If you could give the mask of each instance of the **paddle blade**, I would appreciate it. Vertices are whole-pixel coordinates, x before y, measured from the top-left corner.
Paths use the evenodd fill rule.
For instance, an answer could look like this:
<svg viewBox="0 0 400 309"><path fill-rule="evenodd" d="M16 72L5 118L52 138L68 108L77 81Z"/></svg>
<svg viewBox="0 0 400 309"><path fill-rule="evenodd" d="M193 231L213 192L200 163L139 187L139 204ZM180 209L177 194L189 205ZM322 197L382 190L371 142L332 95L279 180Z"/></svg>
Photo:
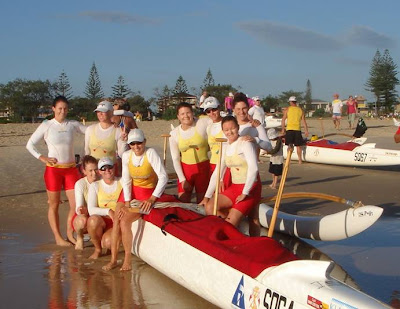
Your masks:
<svg viewBox="0 0 400 309"><path fill-rule="evenodd" d="M359 138L362 137L367 130L367 127L363 119L364 118L359 118L356 129L353 135L355 138Z"/></svg>

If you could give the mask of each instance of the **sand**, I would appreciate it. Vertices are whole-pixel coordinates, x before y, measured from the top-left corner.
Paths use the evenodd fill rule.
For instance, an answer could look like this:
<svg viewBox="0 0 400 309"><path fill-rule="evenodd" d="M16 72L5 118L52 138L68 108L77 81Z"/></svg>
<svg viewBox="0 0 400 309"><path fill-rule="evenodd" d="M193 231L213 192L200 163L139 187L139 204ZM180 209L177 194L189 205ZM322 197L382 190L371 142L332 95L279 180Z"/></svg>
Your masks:
<svg viewBox="0 0 400 309"><path fill-rule="evenodd" d="M5 284L6 280L18 285L25 279L21 270L21 264L27 265L32 263L23 259L17 260L10 258L18 256L23 252L39 252L37 264L32 264L28 271L35 274L35 267L41 267L40 274L51 275L50 266L43 269L43 255L48 260L51 256L68 255L70 259L78 259L81 266L86 264L84 273L94 274L100 271L100 266L106 262L109 257L102 257L97 263L89 262L86 258L90 255L92 248L87 248L79 255L72 249L60 249L53 245L52 235L47 220L47 200L43 178L44 165L29 154L25 147L27 140L39 124L0 124L0 170L3 176L0 186L0 294L12 291L11 286ZM395 216L399 211L400 192L397 188L399 169L369 169L311 164L307 163L302 165L292 162L284 192L306 191L333 194L353 200L361 200L366 204L379 205L384 208L384 216ZM400 145L393 143L393 135L396 130L391 120L375 120L365 119L368 129L365 135L369 142L376 142L379 148L399 149ZM337 212L348 206L319 201L289 203L285 202L281 205L283 210L304 215L314 215ZM139 127L144 130L147 140L147 145L156 148L162 158L163 138L159 135L170 132L170 123L177 125L177 121L167 121L158 120L140 122ZM322 123L325 135L336 132L330 119L308 119L310 134L322 135ZM274 195L276 191L269 188L271 178L268 172L268 158L262 158L260 173L263 186L263 196ZM41 282L42 289L38 296L37 307L47 303L47 298L54 290L48 292L46 284L33 276L29 283ZM65 236L65 223L68 206L64 203L60 207L61 229ZM206 308L211 305L186 292L184 300L194 302ZM79 136L75 142L75 152L83 155L83 136ZM7 303L11 307L24 304L23 300L11 298ZM386 276L388 272L393 274L393 268L378 270L378 274ZM167 168L169 172L174 172L168 151ZM173 183L167 187L167 193L177 193ZM122 285L124 276L117 275L118 279L112 284ZM392 248L389 255L399 255L399 247ZM332 138L338 141L346 141L346 137L338 136ZM352 134L354 130L342 129L340 133ZM46 153L46 147L44 142L37 147ZM359 267L371 268L368 263ZM342 128L347 127L347 123L342 121ZM395 270L395 275L400 276L400 270ZM63 295L57 294L55 299L59 299ZM166 286L174 285L169 280ZM134 263L139 263L139 259L134 259ZM56 288L65 290L65 286ZM44 265L52 265L50 261ZM87 279L80 277L78 281ZM182 308L189 304L185 303Z"/></svg>

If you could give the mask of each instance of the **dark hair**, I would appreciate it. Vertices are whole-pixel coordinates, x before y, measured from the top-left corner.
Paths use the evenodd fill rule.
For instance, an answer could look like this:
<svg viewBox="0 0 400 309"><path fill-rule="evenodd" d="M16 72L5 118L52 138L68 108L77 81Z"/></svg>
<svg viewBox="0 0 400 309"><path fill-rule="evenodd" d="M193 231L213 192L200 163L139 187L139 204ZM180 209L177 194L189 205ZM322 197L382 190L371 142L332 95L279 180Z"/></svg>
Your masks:
<svg viewBox="0 0 400 309"><path fill-rule="evenodd" d="M223 127L224 123L225 123L229 121L231 121L235 123L238 128L239 128L239 125L237 119L233 116L227 116L223 118L221 122L221 127Z"/></svg>
<svg viewBox="0 0 400 309"><path fill-rule="evenodd" d="M191 110L192 110L192 106L188 103L186 102L182 102L178 104L176 110L177 114L178 114L180 109L185 107L190 109Z"/></svg>
<svg viewBox="0 0 400 309"><path fill-rule="evenodd" d="M233 108L235 107L236 103L240 102L244 102L247 106L248 107L249 107L248 100L247 96L243 93L241 92L237 92L239 93L235 93L232 103Z"/></svg>
<svg viewBox="0 0 400 309"><path fill-rule="evenodd" d="M67 104L68 106L69 104L68 99L65 97L61 95L60 95L56 97L55 97L53 101L52 106L55 107L58 102L63 102Z"/></svg>
<svg viewBox="0 0 400 309"><path fill-rule="evenodd" d="M82 160L82 165L83 169L85 169L87 164L91 163L96 165L96 167L98 163L97 159L92 156L88 155L85 155Z"/></svg>

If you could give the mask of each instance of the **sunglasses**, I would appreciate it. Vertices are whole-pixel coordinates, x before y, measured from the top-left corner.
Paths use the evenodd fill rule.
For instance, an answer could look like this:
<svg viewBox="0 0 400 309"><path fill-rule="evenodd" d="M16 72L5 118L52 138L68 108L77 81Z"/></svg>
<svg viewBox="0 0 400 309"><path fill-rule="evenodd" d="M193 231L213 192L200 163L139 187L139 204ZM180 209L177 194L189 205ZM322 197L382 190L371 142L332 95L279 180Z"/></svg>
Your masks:
<svg viewBox="0 0 400 309"><path fill-rule="evenodd" d="M106 166L102 166L100 169L100 171L112 170L114 166L112 165L104 165Z"/></svg>
<svg viewBox="0 0 400 309"><path fill-rule="evenodd" d="M212 112L215 112L219 109L217 108L213 108L211 109L207 109L206 112L208 114Z"/></svg>
<svg viewBox="0 0 400 309"><path fill-rule="evenodd" d="M141 145L144 143L142 142L132 142L128 145L132 146L137 145Z"/></svg>

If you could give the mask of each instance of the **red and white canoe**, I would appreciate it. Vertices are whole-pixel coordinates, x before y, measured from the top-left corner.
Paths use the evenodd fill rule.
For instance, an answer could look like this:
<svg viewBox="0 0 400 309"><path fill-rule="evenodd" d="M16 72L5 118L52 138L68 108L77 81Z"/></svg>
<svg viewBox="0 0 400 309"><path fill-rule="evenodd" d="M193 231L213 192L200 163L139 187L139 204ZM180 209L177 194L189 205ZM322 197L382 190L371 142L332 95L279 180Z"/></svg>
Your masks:
<svg viewBox="0 0 400 309"><path fill-rule="evenodd" d="M390 308L381 302L334 279L329 275L333 267L333 262L301 260L272 239L264 237L251 238L244 235L223 219L213 216L204 217L188 210L172 207L171 208L153 209L150 214L132 224L134 238L132 252L150 265L201 297L222 308L272 308L289 309L312 308ZM166 224L165 218L175 216ZM176 215L180 220L173 219Z"/></svg>

